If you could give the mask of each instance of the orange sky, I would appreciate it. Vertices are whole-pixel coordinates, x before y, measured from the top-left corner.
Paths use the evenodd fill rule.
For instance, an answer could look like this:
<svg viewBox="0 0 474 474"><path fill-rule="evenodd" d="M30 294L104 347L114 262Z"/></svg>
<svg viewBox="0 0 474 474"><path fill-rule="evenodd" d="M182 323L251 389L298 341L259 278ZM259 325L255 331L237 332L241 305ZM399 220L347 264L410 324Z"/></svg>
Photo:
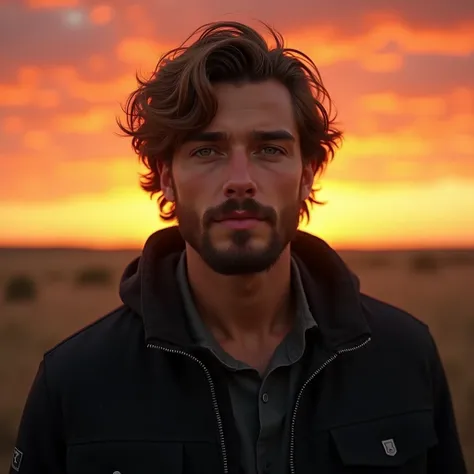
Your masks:
<svg viewBox="0 0 474 474"><path fill-rule="evenodd" d="M340 248L472 246L474 242L474 2L470 0L435 0L429 6L408 0L358 0L330 5L304 0L293 0L291 12L282 0L241 0L237 2L208 0L172 2L161 0L97 2L93 0L3 0L0 4L0 206L0 245L81 245L102 247L141 246L148 235L161 226L156 206L138 186L139 165L127 139L118 137L114 118L120 114L120 106L135 86L135 71L151 72L161 52L180 43L198 24L218 19L262 19L284 32L289 45L303 50L313 57L337 106L340 123L347 134L343 145L324 177L322 198L329 202L325 207L315 209L309 229Z"/></svg>

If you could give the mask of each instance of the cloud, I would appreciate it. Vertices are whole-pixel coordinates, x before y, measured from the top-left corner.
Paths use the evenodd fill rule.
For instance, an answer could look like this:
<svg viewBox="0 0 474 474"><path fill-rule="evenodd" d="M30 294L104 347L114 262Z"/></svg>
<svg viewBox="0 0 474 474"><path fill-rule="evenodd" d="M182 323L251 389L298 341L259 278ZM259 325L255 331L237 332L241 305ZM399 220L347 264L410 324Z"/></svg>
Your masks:
<svg viewBox="0 0 474 474"><path fill-rule="evenodd" d="M331 179L386 185L393 182L440 179L448 175L473 178L474 121L474 3L470 0L435 0L428 6L406 0L356 0L352 2L319 4L298 0L289 6L280 2L242 0L239 4L209 0L199 3L105 1L87 0L11 0L0 4L0 42L9 46L0 52L0 162L2 166L1 199L32 200L70 196L91 191L104 193L112 186L137 186L138 163L127 138L119 138L115 118L128 95L136 88L135 70L147 74L153 70L161 54L178 45L198 24L217 19L238 19L261 18L284 31L290 46L300 48L314 59L337 106L341 123L346 133L346 142L327 172Z"/></svg>
<svg viewBox="0 0 474 474"><path fill-rule="evenodd" d="M34 9L45 8L55 8L74 7L80 5L80 0L25 0L23 3L26 3L27 6ZM22 3L20 0L18 3Z"/></svg>
<svg viewBox="0 0 474 474"><path fill-rule="evenodd" d="M345 125L349 123L352 129L364 126L360 116L364 113L366 104L360 104L360 97L374 94L383 98L387 93L407 97L427 97L444 96L454 91L474 89L474 54L468 57L430 56L419 55L406 57L402 68L395 72L386 72L370 73L359 63L352 61L346 61L322 67L321 72L325 84L336 104L340 119ZM379 107L388 106L382 102Z"/></svg>
<svg viewBox="0 0 474 474"><path fill-rule="evenodd" d="M469 19L474 19L474 5L471 0L432 0L427 8L424 4L407 0L354 0L343 4L336 2L309 2L305 0L296 0L291 3L291 7L285 2L242 0L237 3L226 0L208 0L197 3L190 0L185 2L158 2L150 0L131 5L125 0L114 0L114 4L118 11L125 12L124 19L127 29L136 33L143 29L148 33L153 32L158 39L168 39L179 41L196 27L209 21L234 19L246 21L256 18L271 24L283 31L318 30L322 27L330 27L337 36L350 37L364 32L375 22L398 20L404 24L417 28L448 28L461 26ZM82 1L83 5L92 4L88 1Z"/></svg>
<svg viewBox="0 0 474 474"><path fill-rule="evenodd" d="M315 45L310 49L323 63L363 57L370 71L379 64L392 71L399 64L401 53L466 54L474 52L474 3L470 0L433 0L428 8L421 4L407 0L357 0L346 2L343 9L337 2L321 4L298 0L293 2L290 11L287 4L279 2L242 0L237 8L234 2L211 0L200 2L158 2L149 0L131 4L124 0L100 3L90 0L75 2L52 0L34 0L35 8L27 8L28 3L13 0L0 6L0 37L2 43L12 45L3 54L12 65L17 57L30 64L72 64L85 61L92 55L105 56L125 37L134 37L169 45L177 45L199 25L216 19L248 21L252 18L261 18L283 31L294 44ZM380 51L390 46L396 51ZM137 50L139 57L144 55Z"/></svg>
<svg viewBox="0 0 474 474"><path fill-rule="evenodd" d="M54 119L52 127L55 132L64 133L74 133L86 135L102 133L110 130L111 128L116 129L115 123L112 119L111 109L104 107L91 107L86 113L64 114L58 114Z"/></svg>
<svg viewBox="0 0 474 474"><path fill-rule="evenodd" d="M23 107L32 106L44 109L57 107L59 103L59 91L50 86L42 87L39 84L41 73L40 69L36 67L23 67L19 69L17 76L17 81L13 83L0 84L0 107Z"/></svg>
<svg viewBox="0 0 474 474"><path fill-rule="evenodd" d="M17 2L12 2L0 6L0 43L9 47L2 47L0 53L0 60L2 64L2 75L9 74L21 65L26 64L33 66L64 65L71 65L82 66L87 65L91 57L107 56L119 40L119 33L114 21L99 24L89 19L89 11L82 8L66 9L51 8L45 9L29 9Z"/></svg>
<svg viewBox="0 0 474 474"><path fill-rule="evenodd" d="M403 101L389 110L392 117L396 109L403 119L401 124L395 124L389 129L375 126L384 119L378 115L370 120L366 133L353 131L346 134L344 144L329 169L329 177L340 180L369 182L375 185L381 185L406 181L415 182L425 182L443 179L447 177L464 178L474 178L474 161L472 160L474 148L474 122L472 113L444 114L439 110L433 115L426 113L429 108L439 106L434 102L422 98ZM425 105L425 110L403 113L415 102Z"/></svg>
<svg viewBox="0 0 474 474"><path fill-rule="evenodd" d="M405 176L411 173L412 179L427 180L442 178L447 174L463 177L467 176L474 177L474 163L472 159L474 151L474 93L472 89L458 87L444 94L417 96L398 94L391 91L360 96L357 102L359 111L358 118L348 124L347 138L339 157L344 163L342 167L336 166L341 176L357 176L357 179L372 179L375 172L379 181L398 181L402 169ZM360 167L361 162L367 165Z"/></svg>
<svg viewBox="0 0 474 474"><path fill-rule="evenodd" d="M360 96L358 101L362 110L366 112L387 115L401 115L415 117L427 118L431 120L436 120L441 119L447 116L456 116L464 114L468 115L474 112L474 89L458 87L444 94L417 96L412 96L405 94L400 94L393 91L388 91L384 93L375 93ZM466 125L473 126L468 120Z"/></svg>
<svg viewBox="0 0 474 474"><path fill-rule="evenodd" d="M117 156L112 159L101 160L100 155L89 155L88 160L78 161L68 161L67 158L60 160L52 160L44 150L33 148L13 157L0 154L0 163L2 163L2 178L11 178L2 180L2 185L0 189L0 200L6 202L39 203L97 193L105 193L115 189L134 189L139 190L139 178L137 165L135 160Z"/></svg>
<svg viewBox="0 0 474 474"><path fill-rule="evenodd" d="M429 28L406 24L398 19L382 19L378 22L373 21L362 31L352 35L345 34L336 28L328 27L291 30L286 36L291 46L304 51L317 60L319 64L332 64L339 61L352 60L359 61L368 71L395 71L401 69L404 57L409 55L468 56L474 53L474 18L467 23L456 28L449 29L445 27ZM378 62L382 62L382 67L377 66Z"/></svg>
<svg viewBox="0 0 474 474"><path fill-rule="evenodd" d="M0 108L33 109L54 109L61 108L72 111L83 108L92 104L120 104L126 97L137 85L134 73L115 75L112 79L102 80L98 78L85 78L81 76L81 71L73 67L55 67L45 68L25 66L19 68L14 78L8 82L0 82Z"/></svg>

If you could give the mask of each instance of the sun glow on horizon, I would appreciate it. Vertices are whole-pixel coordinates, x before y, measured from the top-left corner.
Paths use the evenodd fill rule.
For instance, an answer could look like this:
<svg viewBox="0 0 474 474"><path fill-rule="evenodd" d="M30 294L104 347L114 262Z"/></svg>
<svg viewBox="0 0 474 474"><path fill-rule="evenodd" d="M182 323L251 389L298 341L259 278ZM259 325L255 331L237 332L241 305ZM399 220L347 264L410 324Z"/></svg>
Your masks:
<svg viewBox="0 0 474 474"><path fill-rule="evenodd" d="M328 203L313 210L310 224L300 228L319 236L338 248L376 249L389 248L469 247L474 245L474 220L468 212L474 208L474 195L470 181L462 183L447 180L427 186L412 186L372 189L357 184L349 185L327 180L319 197ZM9 238L0 240L0 245L15 246L61 246L103 248L141 248L149 235L159 229L173 224L165 224L159 219L156 201L151 201L141 190L131 191L123 189L102 195L91 195L47 204L15 205L3 206L0 210L0 220L10 224ZM443 220L444 226L438 226L438 218ZM426 228L434 229L427 235ZM430 212L434 207L438 213Z"/></svg>
<svg viewBox="0 0 474 474"><path fill-rule="evenodd" d="M313 58L338 109L338 120L345 133L344 143L323 178L321 198L330 202L313 210L311 224L304 228L340 248L356 248L474 246L474 17L471 10L440 4L429 12L420 4L403 2L394 7L388 0L358 5L349 3L342 9L330 5L321 12L315 4L299 1L291 11L259 2L240 8L240 13L228 15L229 4L153 2L146 0L137 3L75 0L29 0L0 3L0 26L5 36L0 87L0 245L105 247L141 247L150 233L166 225L159 220L157 205L137 186L137 163L130 149L130 141L118 138L115 117L121 114L120 106L136 87L135 72L147 78L161 54L176 46L196 26L219 18L248 21L257 27L254 18L266 18L284 34L287 46L300 49ZM175 18L178 11L181 21L172 24L165 18Z"/></svg>

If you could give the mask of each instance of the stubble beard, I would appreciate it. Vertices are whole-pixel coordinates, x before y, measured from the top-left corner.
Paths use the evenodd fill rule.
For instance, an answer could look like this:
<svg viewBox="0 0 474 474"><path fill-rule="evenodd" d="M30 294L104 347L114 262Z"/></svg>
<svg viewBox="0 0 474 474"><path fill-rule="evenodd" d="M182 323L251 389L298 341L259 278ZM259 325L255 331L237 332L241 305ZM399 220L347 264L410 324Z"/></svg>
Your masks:
<svg viewBox="0 0 474 474"><path fill-rule="evenodd" d="M200 256L205 263L215 272L224 275L246 275L259 273L267 271L276 263L283 251L296 235L299 219L300 202L295 203L283 209L275 222L267 223L272 228L267 246L258 249L252 248L252 231L245 229L231 231L229 248L224 250L217 249L212 241L210 229L210 225L203 224L201 217L192 209L176 202L176 213L178 220L180 232L183 238Z"/></svg>

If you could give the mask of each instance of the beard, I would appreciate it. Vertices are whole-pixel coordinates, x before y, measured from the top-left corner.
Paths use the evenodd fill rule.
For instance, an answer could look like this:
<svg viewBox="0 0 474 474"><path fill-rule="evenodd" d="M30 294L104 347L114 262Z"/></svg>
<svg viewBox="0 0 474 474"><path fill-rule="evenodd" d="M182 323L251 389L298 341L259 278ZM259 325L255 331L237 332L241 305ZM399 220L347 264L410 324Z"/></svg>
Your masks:
<svg viewBox="0 0 474 474"><path fill-rule="evenodd" d="M283 209L278 216L273 208L264 206L252 199L248 198L243 200L229 199L220 206L208 209L201 218L193 208L185 206L177 200L176 205L176 213L180 232L183 238L200 256L209 267L216 272L223 275L240 275L260 273L269 270L276 262L285 248L295 237L297 231L301 203L295 201ZM264 246L253 247L254 233L252 229L230 230L226 239L230 244L225 248L217 248L211 234L211 228L215 223L218 216L227 214L238 210L245 211L255 214L271 228Z"/></svg>

